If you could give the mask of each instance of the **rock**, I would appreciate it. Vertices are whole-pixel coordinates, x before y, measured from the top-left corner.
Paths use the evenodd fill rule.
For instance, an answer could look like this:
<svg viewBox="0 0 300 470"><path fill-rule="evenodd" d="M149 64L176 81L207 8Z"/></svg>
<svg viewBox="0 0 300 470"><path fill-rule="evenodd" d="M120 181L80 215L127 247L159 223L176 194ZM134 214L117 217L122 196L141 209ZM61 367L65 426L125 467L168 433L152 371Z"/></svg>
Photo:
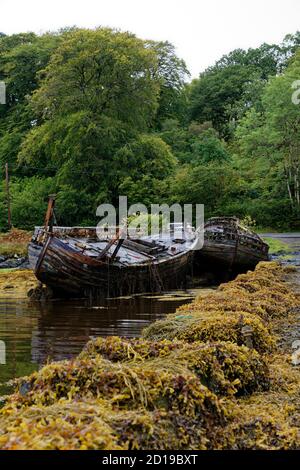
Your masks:
<svg viewBox="0 0 300 470"><path fill-rule="evenodd" d="M20 268L24 268L24 270L27 266L29 267L28 259L25 257L17 258L6 258L2 263L0 258L0 269L7 269Z"/></svg>
<svg viewBox="0 0 300 470"><path fill-rule="evenodd" d="M50 287L44 286L40 283L37 287L33 288L28 291L27 296L32 300L43 301L48 300L53 298L53 291Z"/></svg>
<svg viewBox="0 0 300 470"><path fill-rule="evenodd" d="M24 396L29 392L30 392L32 387L29 381L23 381L19 387L19 391L20 395Z"/></svg>
<svg viewBox="0 0 300 470"><path fill-rule="evenodd" d="M292 355L292 365L296 366L300 365L300 340L295 340L297 341L293 341L292 346L292 350L293 348L294 352Z"/></svg>
<svg viewBox="0 0 300 470"><path fill-rule="evenodd" d="M291 362L293 366L297 366L300 365L300 351L295 351L297 352L293 353L292 357L292 361Z"/></svg>

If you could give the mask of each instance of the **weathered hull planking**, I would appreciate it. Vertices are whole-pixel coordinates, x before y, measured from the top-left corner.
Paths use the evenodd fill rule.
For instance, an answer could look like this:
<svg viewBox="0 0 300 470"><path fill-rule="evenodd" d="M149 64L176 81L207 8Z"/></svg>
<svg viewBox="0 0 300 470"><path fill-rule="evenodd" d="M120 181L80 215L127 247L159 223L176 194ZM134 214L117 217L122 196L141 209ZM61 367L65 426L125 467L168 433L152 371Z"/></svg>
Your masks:
<svg viewBox="0 0 300 470"><path fill-rule="evenodd" d="M209 219L204 228L204 243L203 247L200 251L196 252L195 259L196 266L198 270L205 269L230 269L236 271L242 271L248 269L254 268L259 261L268 261L268 245L254 232L241 226L237 218L223 218L215 218Z"/></svg>
<svg viewBox="0 0 300 470"><path fill-rule="evenodd" d="M133 264L125 266L105 260L100 260L95 257L91 257L74 249L63 241L51 235L43 246L33 241L29 244L29 259L35 270L36 277L44 284L59 292L72 296L98 297L107 296L118 296L146 292L157 292L165 290L185 287L186 277L191 268L193 255L192 251L188 249L177 254L167 256L160 259L151 259L146 262Z"/></svg>

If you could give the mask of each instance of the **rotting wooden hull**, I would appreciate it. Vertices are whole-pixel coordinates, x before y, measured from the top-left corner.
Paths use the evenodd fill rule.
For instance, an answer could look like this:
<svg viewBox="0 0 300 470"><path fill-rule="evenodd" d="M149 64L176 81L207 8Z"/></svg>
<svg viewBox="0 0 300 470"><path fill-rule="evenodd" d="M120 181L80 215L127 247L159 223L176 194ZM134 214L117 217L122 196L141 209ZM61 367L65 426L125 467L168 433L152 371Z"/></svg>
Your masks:
<svg viewBox="0 0 300 470"><path fill-rule="evenodd" d="M256 266L259 261L268 261L268 256L264 254L252 251L254 250L245 246L238 246L237 250L234 243L227 243L229 244L205 241L202 249L197 254L197 262L199 266L202 264L206 266L223 267L241 268L249 269Z"/></svg>
<svg viewBox="0 0 300 470"><path fill-rule="evenodd" d="M44 284L61 293L71 296L95 297L128 295L137 293L158 291L185 287L186 277L191 269L193 252L188 250L157 262L150 261L146 264L138 264L121 267L114 264L92 258L76 251L53 235L47 241L43 247L34 242L29 244L29 258L35 269L36 277Z"/></svg>
<svg viewBox="0 0 300 470"><path fill-rule="evenodd" d="M245 271L245 270L254 268L259 261L268 261L268 247L258 235L248 229L240 227L238 219L232 218L216 218L216 220L210 219L205 226L204 233L204 244L201 250L197 251L195 255L195 266L197 271L206 270L221 271L226 269L236 273Z"/></svg>

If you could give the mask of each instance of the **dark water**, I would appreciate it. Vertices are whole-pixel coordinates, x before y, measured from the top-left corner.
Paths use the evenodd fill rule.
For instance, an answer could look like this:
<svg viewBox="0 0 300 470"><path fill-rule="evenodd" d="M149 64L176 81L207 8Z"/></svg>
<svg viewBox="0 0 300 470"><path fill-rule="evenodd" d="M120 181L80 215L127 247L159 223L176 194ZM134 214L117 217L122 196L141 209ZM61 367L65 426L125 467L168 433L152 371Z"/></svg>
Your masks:
<svg viewBox="0 0 300 470"><path fill-rule="evenodd" d="M43 303L30 301L26 299L0 299L0 340L5 343L6 353L5 364L0 364L0 396L11 391L6 382L16 377L27 375L40 367L49 360L59 360L70 358L80 352L85 343L92 337L114 335L133 337L138 336L145 326L169 313L174 312L179 305L187 302L187 300L160 300L153 298L136 297L127 299L104 300L101 305L89 306L87 302L57 301Z"/></svg>

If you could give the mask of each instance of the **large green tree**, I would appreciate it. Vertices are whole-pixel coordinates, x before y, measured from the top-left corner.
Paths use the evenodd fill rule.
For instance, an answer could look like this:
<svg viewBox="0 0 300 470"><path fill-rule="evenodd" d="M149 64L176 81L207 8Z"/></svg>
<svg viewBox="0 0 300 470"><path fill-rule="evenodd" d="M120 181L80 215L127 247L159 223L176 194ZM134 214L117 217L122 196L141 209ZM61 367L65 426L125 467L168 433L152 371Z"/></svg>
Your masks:
<svg viewBox="0 0 300 470"><path fill-rule="evenodd" d="M190 75L185 62L176 55L175 48L172 44L166 41L165 42L147 41L147 46L155 52L158 62L155 77L159 82L160 86L159 93L159 104L155 120L155 126L159 129L161 129L165 120L174 119L178 120L182 124L186 122L188 111L188 97L187 93L186 82Z"/></svg>
<svg viewBox="0 0 300 470"><path fill-rule="evenodd" d="M143 41L128 33L123 33L109 29L67 31L43 71L39 72L40 84L30 100L30 108L35 116L31 130L26 135L19 152L19 162L28 166L35 165L43 171L57 168L56 178L59 190L58 203L58 217L68 222L73 215L73 223L85 220L92 221L97 205L105 201L115 202L120 191L126 191L132 202L144 200L151 203L151 195L161 193L158 187L173 169L175 164L175 159L166 144L158 138L147 134L155 124L156 110L161 109L161 116L169 115L173 98L183 86L183 78L186 71L184 63L175 57L174 48L168 43L158 43ZM80 193L82 209L76 209L74 202ZM149 193L146 198L146 187Z"/></svg>
<svg viewBox="0 0 300 470"><path fill-rule="evenodd" d="M35 118L33 111L28 105L28 99L33 91L38 87L38 72L46 66L52 53L57 46L60 39L59 35L53 34L46 34L42 36L37 36L31 33L0 37L0 80L4 81L6 85L6 106L0 106L0 165L7 161L13 165L16 163L17 157L22 141L27 133L31 128Z"/></svg>
<svg viewBox="0 0 300 470"><path fill-rule="evenodd" d="M300 94L300 84L299 80L300 72L300 53L298 52L289 66L283 74L273 78L267 86L262 98L263 111L259 113L254 110L248 112L237 130L237 139L241 153L252 162L252 167L256 167L258 172L257 177L261 177L261 183L264 187L264 192L268 189L269 197L281 199L283 203L288 200L290 208L286 204L285 216L290 219L294 217L299 218L300 212L300 102L299 98ZM273 174L273 180L269 179L270 174ZM259 176L260 168L263 170Z"/></svg>
<svg viewBox="0 0 300 470"><path fill-rule="evenodd" d="M264 87L270 77L275 76L285 69L300 43L299 33L286 37L282 44L276 45L263 44L256 49L252 48L247 50L237 49L224 56L212 66L200 74L199 78L193 81L190 88L190 118L201 122L210 121L226 140L232 138L238 122L252 106L259 108Z"/></svg>
<svg viewBox="0 0 300 470"><path fill-rule="evenodd" d="M155 202L157 203L168 198L168 177L175 172L176 161L169 147L163 140L158 137L149 135L140 135L137 139L123 146L115 155L114 162L114 166L118 179L118 184L117 193L127 195L130 203L141 202L147 205Z"/></svg>
<svg viewBox="0 0 300 470"><path fill-rule="evenodd" d="M157 57L153 50L145 47L144 42L133 35L108 29L101 28L94 31L88 30L75 30L66 34L63 41L52 55L49 63L41 74L42 81L38 90L33 94L32 105L40 120L46 120L53 119L57 116L84 110L89 111L98 115L102 114L125 122L137 128L145 129L154 118L158 103L159 83L153 78L157 69Z"/></svg>

